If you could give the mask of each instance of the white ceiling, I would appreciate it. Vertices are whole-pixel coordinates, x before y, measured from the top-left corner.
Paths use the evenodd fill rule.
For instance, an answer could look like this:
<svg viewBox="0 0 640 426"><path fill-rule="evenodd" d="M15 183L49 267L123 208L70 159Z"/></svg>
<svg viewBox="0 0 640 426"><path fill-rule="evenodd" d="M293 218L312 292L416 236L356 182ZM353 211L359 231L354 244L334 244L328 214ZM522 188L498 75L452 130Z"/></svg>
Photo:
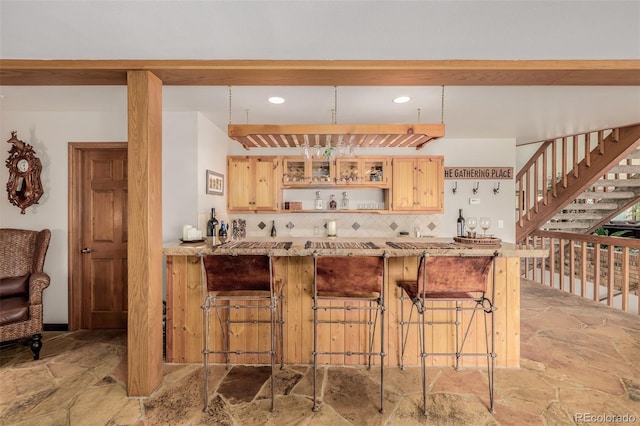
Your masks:
<svg viewBox="0 0 640 426"><path fill-rule="evenodd" d="M547 1L543 0L498 1L491 0L341 1L302 0L276 1L153 1L136 0L27 2L20 0L0 0L0 57L18 59L303 59L400 60L495 59L499 60L544 59L640 59L640 3L636 0ZM444 120L447 138L515 138L518 144L585 131L640 122L640 87L458 87L445 88ZM422 123L441 122L440 87L338 87L338 123L416 123L419 107ZM331 123L334 104L333 87L233 87L232 123L249 123ZM1 87L1 110L83 111L126 110L126 87ZM230 119L227 87L171 87L164 87L163 106L166 111L199 111L224 130ZM413 96L412 103L395 105L390 99L401 94ZM272 94L286 98L286 104L272 105L265 101Z"/></svg>
<svg viewBox="0 0 640 426"><path fill-rule="evenodd" d="M640 123L640 87L515 87L511 86L489 87L457 87L444 88L444 120L447 138L513 138L520 144L586 131L631 124ZM333 87L250 87L231 87L232 123L270 124L331 123L334 106L337 98L336 122L341 123L440 123L441 117L442 87L337 87L337 97ZM38 87L0 86L0 109L4 111L19 110L45 111L126 111L126 87ZM163 110L168 111L198 111L226 132L226 127L229 122L229 91L227 87L185 87L172 86L163 88ZM399 95L409 95L413 99L407 104L393 104L392 99ZM268 96L281 96L287 100L284 104L274 105L267 102Z"/></svg>

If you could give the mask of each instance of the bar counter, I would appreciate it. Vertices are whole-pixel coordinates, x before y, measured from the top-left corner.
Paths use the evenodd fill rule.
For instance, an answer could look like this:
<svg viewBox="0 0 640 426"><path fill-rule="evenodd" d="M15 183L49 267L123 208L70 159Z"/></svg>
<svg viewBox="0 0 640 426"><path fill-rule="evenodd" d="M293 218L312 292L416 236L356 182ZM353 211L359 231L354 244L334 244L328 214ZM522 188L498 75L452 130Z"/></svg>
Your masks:
<svg viewBox="0 0 640 426"><path fill-rule="evenodd" d="M163 250L167 261L166 362L202 362L202 297L200 256L210 254L269 254L274 256L274 281L283 288L284 326L284 362L290 364L308 364L312 363L313 329L312 292L313 280L313 254L324 255L381 255L385 253L389 256L386 283L386 350L385 364L399 366L401 344L400 321L400 307L403 303L406 316L411 306L410 300L401 300L402 293L397 286L398 280L416 280L418 257L425 252L434 255L458 255L463 254L486 255L498 254L495 265L495 283L490 273L488 295L495 284L495 321L496 365L500 367L518 368L520 358L520 257L548 257L548 250L518 248L515 244L502 242L499 246L473 246L454 242L451 238L323 238L279 237L275 238L250 238L213 247L210 238L203 243L167 244ZM349 324L345 326L327 326L319 330L320 343L332 351L362 351L367 345L366 327ZM263 350L269 346L268 326L262 325L248 327L232 326L232 347L248 350L258 347ZM453 328L449 326L435 326L428 338L429 352L452 352L454 339ZM480 321L475 320L464 351L484 352L484 330ZM418 341L415 325L411 325L407 346L406 365L419 365ZM327 355L318 359L320 363L339 365L364 364L364 356ZM269 361L256 355L245 354L232 357L232 362L243 364L263 364ZM338 320L360 320L358 311L319 311L319 315L339 315ZM212 318L212 345L221 347L223 343L217 318ZM428 365L452 365L453 357L431 356L427 358ZM462 366L484 366L484 358L465 357ZM426 320L441 321L450 319L449 313L432 312ZM211 355L211 362L224 362L222 355ZM246 314L253 319L262 319L260 312Z"/></svg>

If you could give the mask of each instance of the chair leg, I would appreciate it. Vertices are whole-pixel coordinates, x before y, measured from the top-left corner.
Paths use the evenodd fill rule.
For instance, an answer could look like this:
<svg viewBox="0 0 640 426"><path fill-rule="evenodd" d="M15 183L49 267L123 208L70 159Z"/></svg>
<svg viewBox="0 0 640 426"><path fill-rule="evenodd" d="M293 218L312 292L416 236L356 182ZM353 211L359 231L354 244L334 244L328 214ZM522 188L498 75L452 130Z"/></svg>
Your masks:
<svg viewBox="0 0 640 426"><path fill-rule="evenodd" d="M459 302L455 302L455 322L454 326L455 330L455 370L460 372L460 359L462 348L460 347L459 338L460 314L460 307Z"/></svg>
<svg viewBox="0 0 640 426"><path fill-rule="evenodd" d="M385 362L384 360L385 354L384 350L385 346L385 309L384 298L380 305L381 338L380 339L380 408L379 412L384 414L384 366Z"/></svg>
<svg viewBox="0 0 640 426"><path fill-rule="evenodd" d="M277 305L276 298L272 298L271 306L270 311L270 328L271 344L270 348L271 374L271 404L270 411L273 412L275 411L275 382L274 378L275 364L276 353L275 352L276 346L275 337L276 329L276 325Z"/></svg>
<svg viewBox="0 0 640 426"><path fill-rule="evenodd" d="M415 306L413 302L410 310L410 314L408 319L406 333L404 331L404 323L405 325L403 312L404 310L403 305L401 305L401 340L402 338L401 345L401 370L405 369L404 361L405 357L406 346L410 329L413 314Z"/></svg>
<svg viewBox="0 0 640 426"><path fill-rule="evenodd" d="M42 335L38 333L38 334L33 335L31 345L31 349L33 353L33 359L35 360L39 360L39 357L40 351L42 347L42 340L41 342Z"/></svg>
<svg viewBox="0 0 640 426"><path fill-rule="evenodd" d="M208 371L209 363L210 323L210 308L207 306L203 306L203 328L204 332L203 339L204 346L203 355L203 364L204 368L203 375L204 379L203 388L203 392L204 402L203 411L206 411L208 404Z"/></svg>
<svg viewBox="0 0 640 426"><path fill-rule="evenodd" d="M495 363L494 344L493 323L494 319L493 315L493 311L487 313L485 310L484 315L485 341L485 345L487 353L487 376L489 392L489 402L490 406L489 408L491 413L495 413L494 404L494 379ZM491 348L489 348L489 341L487 319L487 315L491 315Z"/></svg>
<svg viewBox="0 0 640 426"><path fill-rule="evenodd" d="M318 320L317 305L317 301L314 296L314 304L313 308L314 314L314 319L313 334L314 338L313 345L313 404L312 411L318 411L317 398L317 335Z"/></svg>
<svg viewBox="0 0 640 426"><path fill-rule="evenodd" d="M279 335L280 357L280 369L284 369L284 349L283 336L284 324L283 305L284 297L281 293L278 300L279 304Z"/></svg>
<svg viewBox="0 0 640 426"><path fill-rule="evenodd" d="M425 313L423 308L417 306L417 310L419 317L419 326L418 328L420 349L422 382L423 411L423 413L426 417L427 413L427 400L426 396L427 392L426 379L426 348Z"/></svg>

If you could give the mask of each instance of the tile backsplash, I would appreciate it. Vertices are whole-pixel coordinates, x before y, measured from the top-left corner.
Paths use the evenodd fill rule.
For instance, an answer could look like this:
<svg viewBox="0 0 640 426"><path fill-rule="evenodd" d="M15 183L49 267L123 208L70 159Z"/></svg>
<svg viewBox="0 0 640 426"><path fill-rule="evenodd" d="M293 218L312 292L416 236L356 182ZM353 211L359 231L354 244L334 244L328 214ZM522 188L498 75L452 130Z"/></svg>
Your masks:
<svg viewBox="0 0 640 426"><path fill-rule="evenodd" d="M266 214L230 214L230 220L237 219L246 219L246 237L264 237L269 236L273 220L279 236L310 237L316 236L321 237L326 236L325 221L334 219L337 221L338 237L394 237L404 230L414 237L418 230L422 236L439 236L441 215L430 215L426 214L406 215L359 213L276 213L272 215Z"/></svg>

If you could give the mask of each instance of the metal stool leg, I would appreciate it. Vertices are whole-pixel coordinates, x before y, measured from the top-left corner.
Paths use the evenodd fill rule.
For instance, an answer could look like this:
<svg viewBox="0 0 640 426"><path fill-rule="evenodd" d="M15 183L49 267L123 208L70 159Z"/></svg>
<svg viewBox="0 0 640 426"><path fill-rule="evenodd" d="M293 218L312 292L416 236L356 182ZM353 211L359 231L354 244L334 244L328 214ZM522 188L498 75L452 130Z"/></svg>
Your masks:
<svg viewBox="0 0 640 426"><path fill-rule="evenodd" d="M284 369L284 345L283 340L284 340L283 336L284 328L284 319L283 311L284 297L282 293L283 290L281 288L281 293L278 300L279 304L279 318L278 322L279 324L279 328L280 362L280 369Z"/></svg>
<svg viewBox="0 0 640 426"><path fill-rule="evenodd" d="M271 372L271 404L270 411L273 412L275 411L275 407L274 403L275 399L275 383L274 378L275 364L276 352L275 354L276 345L275 338L276 326L275 328L277 309L277 298L272 297L270 309L270 334L271 340L270 350Z"/></svg>
<svg viewBox="0 0 640 426"><path fill-rule="evenodd" d="M427 396L426 373L426 342L425 319L425 310L423 306L418 306L417 310L419 317L419 329L418 331L419 335L420 353L421 363L422 385L423 409L423 413L426 417L427 413L427 401L426 394ZM421 303L417 301L416 303Z"/></svg>
<svg viewBox="0 0 640 426"><path fill-rule="evenodd" d="M317 355L318 357L317 348L317 307L314 307L314 338L313 361L313 404L312 411L318 411L317 396Z"/></svg>

